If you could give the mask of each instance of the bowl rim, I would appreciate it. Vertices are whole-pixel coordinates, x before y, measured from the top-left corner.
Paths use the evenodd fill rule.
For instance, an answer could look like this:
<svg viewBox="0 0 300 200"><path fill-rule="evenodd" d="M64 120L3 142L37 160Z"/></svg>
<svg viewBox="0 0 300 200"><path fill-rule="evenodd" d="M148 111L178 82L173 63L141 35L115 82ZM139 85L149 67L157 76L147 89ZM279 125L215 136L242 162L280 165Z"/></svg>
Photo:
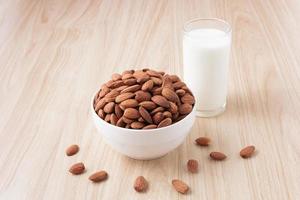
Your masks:
<svg viewBox="0 0 300 200"><path fill-rule="evenodd" d="M95 110L94 109L94 99L97 92L92 96L91 105L91 107L92 115L96 115L97 119L103 123L104 123L109 126L115 128L119 129L123 131L128 131L132 133L137 133L142 131L143 132L154 132L154 131L167 129L178 125L178 123L185 121L190 115L194 114L195 110L195 103L192 110L186 117L179 121L168 126L163 127L159 128L151 129L130 129L122 127L119 127L115 125L113 125L107 122L98 116Z"/></svg>

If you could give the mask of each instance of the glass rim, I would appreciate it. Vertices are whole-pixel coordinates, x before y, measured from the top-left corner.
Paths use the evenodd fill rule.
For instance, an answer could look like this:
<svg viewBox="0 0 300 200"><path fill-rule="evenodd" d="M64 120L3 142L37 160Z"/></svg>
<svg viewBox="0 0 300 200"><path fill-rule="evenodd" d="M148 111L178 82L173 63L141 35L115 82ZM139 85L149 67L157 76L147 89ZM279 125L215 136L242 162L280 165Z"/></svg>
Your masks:
<svg viewBox="0 0 300 200"><path fill-rule="evenodd" d="M226 36L232 32L232 29L230 24L226 21L222 19L216 18L196 18L189 20L184 23L183 30L184 34L189 35L190 29L189 31L187 27L191 24L198 21L213 21L221 23L225 25L226 26L225 35ZM223 35L222 37L224 37Z"/></svg>

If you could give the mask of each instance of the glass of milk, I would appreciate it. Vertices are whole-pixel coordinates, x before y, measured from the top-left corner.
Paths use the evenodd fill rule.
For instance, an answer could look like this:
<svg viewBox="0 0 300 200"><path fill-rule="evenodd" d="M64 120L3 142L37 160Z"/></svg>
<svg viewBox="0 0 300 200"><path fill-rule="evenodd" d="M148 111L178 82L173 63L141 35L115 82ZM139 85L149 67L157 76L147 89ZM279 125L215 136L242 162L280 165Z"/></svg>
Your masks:
<svg viewBox="0 0 300 200"><path fill-rule="evenodd" d="M183 46L183 63L184 81L192 91L196 99L196 107L197 115L201 117L210 117L215 116L225 111L226 104L227 88L228 70L231 42L231 28L228 23L220 19L211 18L209 19L196 19L189 21L184 25Z"/></svg>

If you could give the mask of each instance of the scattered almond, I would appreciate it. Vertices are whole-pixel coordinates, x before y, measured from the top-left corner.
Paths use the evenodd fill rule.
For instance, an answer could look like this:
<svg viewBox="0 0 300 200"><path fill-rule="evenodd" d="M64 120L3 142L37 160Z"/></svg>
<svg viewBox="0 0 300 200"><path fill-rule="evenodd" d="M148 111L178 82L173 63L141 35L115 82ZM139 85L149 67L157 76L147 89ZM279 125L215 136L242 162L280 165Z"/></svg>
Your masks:
<svg viewBox="0 0 300 200"><path fill-rule="evenodd" d="M255 150L255 146L251 145L252 146L248 146L244 148L240 151L240 156L243 158L248 158L252 156Z"/></svg>
<svg viewBox="0 0 300 200"><path fill-rule="evenodd" d="M190 159L192 160L188 160L187 164L187 168L189 172L193 173L197 173L198 171L198 161L196 160Z"/></svg>
<svg viewBox="0 0 300 200"><path fill-rule="evenodd" d="M107 172L102 170L103 171L100 171L96 172L89 176L89 180L91 180L93 182L100 182L107 179L108 177L108 176Z"/></svg>
<svg viewBox="0 0 300 200"><path fill-rule="evenodd" d="M75 175L77 175L81 174L85 171L85 167L83 163L81 162L79 163L77 163L75 164L70 167L69 172Z"/></svg>
<svg viewBox="0 0 300 200"><path fill-rule="evenodd" d="M212 152L211 151L210 156L213 160L217 160L220 161L226 159L227 156L224 154L220 152Z"/></svg>
<svg viewBox="0 0 300 200"><path fill-rule="evenodd" d="M195 140L195 141L197 145L202 146L209 146L210 143L210 139L207 137L200 137Z"/></svg>
<svg viewBox="0 0 300 200"><path fill-rule="evenodd" d="M180 193L185 194L188 192L189 188L189 186L187 184L180 180L176 179L174 179L173 181L172 179L172 184L176 191Z"/></svg>
<svg viewBox="0 0 300 200"><path fill-rule="evenodd" d="M66 155L69 156L75 155L79 150L79 146L75 144L74 144L70 146L66 149Z"/></svg>
<svg viewBox="0 0 300 200"><path fill-rule="evenodd" d="M145 192L147 190L148 186L147 180L142 176L138 176L140 177L137 177L134 183L134 189L138 192Z"/></svg>

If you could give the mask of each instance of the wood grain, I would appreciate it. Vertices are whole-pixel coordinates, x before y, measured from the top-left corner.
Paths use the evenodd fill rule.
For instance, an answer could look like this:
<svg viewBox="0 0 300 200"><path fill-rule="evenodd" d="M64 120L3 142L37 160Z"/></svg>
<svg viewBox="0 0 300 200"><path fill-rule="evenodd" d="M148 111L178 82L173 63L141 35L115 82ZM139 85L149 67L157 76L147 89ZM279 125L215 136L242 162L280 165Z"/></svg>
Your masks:
<svg viewBox="0 0 300 200"><path fill-rule="evenodd" d="M186 1L146 0L125 1L93 0L82 1L64 0L35 1L31 0L13 0L0 2L0 186L0 199L162 199L300 199L300 193L300 134L300 42L299 38L300 26L300 3L296 0L256 0L250 1L228 0L190 0ZM206 119L198 119L186 141L177 149L160 159L149 161L132 160L117 153L104 143L94 127L89 114L89 104L92 95L113 72L120 72L133 66L137 68L148 67L182 75L181 32L184 22L195 17L218 17L226 20L233 26L233 45L231 57L228 104L227 111L219 117ZM180 178L191 186L191 192L186 195L179 194L170 186L173 178ZM139 194L133 190L134 179L141 174L150 182L147 193ZM109 173L108 181L97 184L92 183L87 179L91 173L103 169ZM252 158L246 160L239 158L239 150L249 144L255 145L259 152ZM79 176L73 176L68 173L69 165L80 161L84 162L88 172ZM189 174L184 166L188 159L198 159L200 167L198 174ZM212 145L207 148L201 148L194 145L194 139L200 136L209 136L212 140ZM208 159L210 151L222 151L229 156L225 162L215 162ZM81 146L80 152L72 157L65 156L65 148L74 142Z"/></svg>

